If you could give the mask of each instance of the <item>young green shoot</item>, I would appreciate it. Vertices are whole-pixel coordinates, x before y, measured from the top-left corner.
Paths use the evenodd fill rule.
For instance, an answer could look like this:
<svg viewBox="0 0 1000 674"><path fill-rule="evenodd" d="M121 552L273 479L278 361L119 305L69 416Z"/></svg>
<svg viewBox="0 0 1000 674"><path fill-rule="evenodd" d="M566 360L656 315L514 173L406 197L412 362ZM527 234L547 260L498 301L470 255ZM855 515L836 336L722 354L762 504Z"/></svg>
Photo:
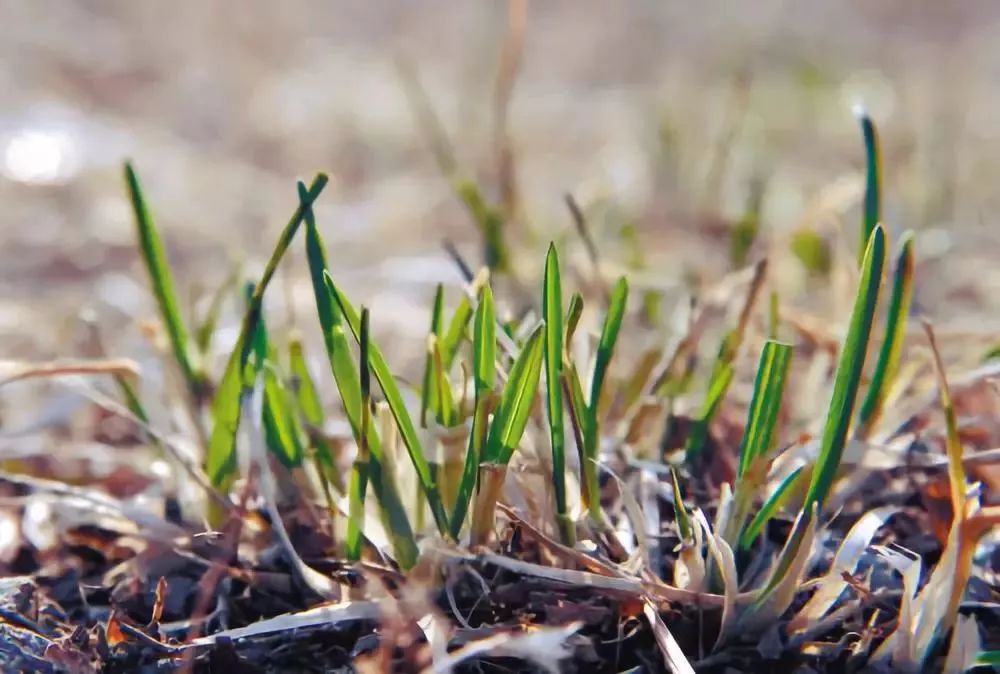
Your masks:
<svg viewBox="0 0 1000 674"><path fill-rule="evenodd" d="M805 511L809 512L814 504L821 508L836 476L846 441L865 361L886 255L886 237L881 225L876 224L865 250L859 287L847 334L841 350L835 377L832 396L816 463L814 467L804 506Z"/></svg>
<svg viewBox="0 0 1000 674"><path fill-rule="evenodd" d="M475 393L475 408L466 457L453 510L450 519L452 537L458 540L479 478L479 465L486 436L492 393L496 380L496 318L492 291L488 283L481 288L474 321L473 352L473 373Z"/></svg>
<svg viewBox="0 0 1000 674"><path fill-rule="evenodd" d="M361 396L360 415L360 430L357 454L353 464L349 487L349 516L345 547L348 560L356 561L361 559L365 502L368 480L370 460L369 440L371 429L371 397L370 370L368 357L369 347L369 315L367 309L362 308L359 364L360 368L360 392Z"/></svg>
<svg viewBox="0 0 1000 674"><path fill-rule="evenodd" d="M325 282L328 271L324 245L310 209L306 215L306 251L317 309L329 363L347 419L357 446L366 445L369 455L368 480L379 502L391 541L396 562L404 569L411 568L416 562L418 551L414 533L405 507L394 482L391 468L382 450L380 439L374 428L368 428L362 441L364 397L362 393L359 371L351 353L344 326L344 320L339 306ZM300 192L300 199L305 200L306 195ZM369 351L371 347L370 340L366 339ZM370 352L366 362L371 365Z"/></svg>
<svg viewBox="0 0 1000 674"><path fill-rule="evenodd" d="M537 392L542 367L545 325L541 324L535 329L525 342L511 370L486 437L481 463L483 472L480 476L480 487L472 527L472 542L484 543L493 527L495 510L506 474L506 467L521 441L529 419Z"/></svg>
<svg viewBox="0 0 1000 674"><path fill-rule="evenodd" d="M149 274L152 287L177 365L193 401L198 405L205 393L205 377L189 344L189 335L179 308L173 278L160 235L145 200L138 177L131 163L127 162L124 167L125 182L129 193L143 260Z"/></svg>
<svg viewBox="0 0 1000 674"><path fill-rule="evenodd" d="M885 333L870 384L860 407L857 425L857 433L862 439L866 438L881 416L881 412L897 371L906 329L913 288L914 257L912 233L908 232L903 237L897 258L886 321Z"/></svg>
<svg viewBox="0 0 1000 674"><path fill-rule="evenodd" d="M582 412L583 445L582 450L581 465L584 476L584 490L591 520L602 527L606 522L600 500L599 478L598 471L600 456L600 406L605 380L622 324L627 303L629 288L625 278L621 277L616 284L610 296L609 306L598 345L588 405ZM578 396L575 390L572 397ZM575 368L570 371L575 374Z"/></svg>
<svg viewBox="0 0 1000 674"><path fill-rule="evenodd" d="M567 502L564 410L562 394L563 338L563 318L561 280L558 255L554 244L550 244L546 259L543 283L542 311L546 326L544 352L547 394L547 414L549 422L556 515L559 532L563 543L572 546L575 541L574 525L569 515Z"/></svg>
<svg viewBox="0 0 1000 674"><path fill-rule="evenodd" d="M374 375L379 384L416 472L423 491L439 532L447 536L449 531L447 516L438 486L428 462L420 440L401 393L383 355L375 342L371 341L369 345L370 364ZM356 340L360 339L360 320L356 311L346 298L334 284L329 272L324 272L324 281L329 292Z"/></svg>
<svg viewBox="0 0 1000 674"><path fill-rule="evenodd" d="M249 392L253 381L246 376L246 370L253 348L254 337L262 315L263 296L283 256L302 221L311 210L312 205L327 183L327 175L319 174L308 189L300 183L300 204L285 227L260 280L257 284L246 311L237 340L217 389L212 409L214 423L206 455L206 470L213 485L223 491L227 491L236 472L235 439L240 420L242 397Z"/></svg>

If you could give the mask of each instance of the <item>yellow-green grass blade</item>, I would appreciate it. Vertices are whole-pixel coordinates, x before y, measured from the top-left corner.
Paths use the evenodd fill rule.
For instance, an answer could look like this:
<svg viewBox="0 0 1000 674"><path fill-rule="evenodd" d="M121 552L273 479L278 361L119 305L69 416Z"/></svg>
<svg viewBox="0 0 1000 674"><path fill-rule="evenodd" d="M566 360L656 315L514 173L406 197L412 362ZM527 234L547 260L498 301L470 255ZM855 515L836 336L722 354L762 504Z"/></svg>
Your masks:
<svg viewBox="0 0 1000 674"><path fill-rule="evenodd" d="M544 269L542 310L546 326L544 352L547 392L547 414L549 422L556 515L560 533L564 543L572 545L575 539L573 525L569 517L566 490L565 426L561 383L563 359L563 319L561 277L557 251L554 244L550 244Z"/></svg>
<svg viewBox="0 0 1000 674"><path fill-rule="evenodd" d="M786 378L791 360L793 349L791 345L774 341L769 339L762 350L746 424L739 452L740 460L737 478L742 479L745 472L754 461L765 456L773 445L775 428L782 400Z"/></svg>
<svg viewBox="0 0 1000 674"><path fill-rule="evenodd" d="M325 423L325 415L313 377L306 362L302 341L298 336L291 338L289 345L289 361L294 390L298 406L303 418L307 424L317 431L311 439L317 453L318 458L328 467L332 465L333 457L329 443L319 435Z"/></svg>
<svg viewBox="0 0 1000 674"><path fill-rule="evenodd" d="M774 340L778 340L780 327L780 299L777 291L772 291L770 295L768 318L768 338Z"/></svg>
<svg viewBox="0 0 1000 674"><path fill-rule="evenodd" d="M422 487L439 532L445 535L449 532L447 517L439 489L426 457L417 432L395 380L378 346L372 340L369 354L372 371L381 388ZM360 320L356 311L347 299L334 284L329 272L324 272L324 280L327 288L356 340L360 338Z"/></svg>
<svg viewBox="0 0 1000 674"><path fill-rule="evenodd" d="M291 394L283 382L274 362L267 360L263 369L264 390L263 423L268 448L286 467L293 468L301 466L304 455L304 432L292 402Z"/></svg>
<svg viewBox="0 0 1000 674"><path fill-rule="evenodd" d="M693 538L693 530L690 516L684 504L678 478L675 470L671 466L670 473L671 471L672 488L674 501L673 505L678 529L682 542L690 542Z"/></svg>
<svg viewBox="0 0 1000 674"><path fill-rule="evenodd" d="M478 480L480 459L485 441L489 409L489 398L495 385L496 375L496 318L492 291L488 283L481 288L475 315L473 341L475 401L475 409L467 453L453 511L450 520L452 537L458 539Z"/></svg>
<svg viewBox="0 0 1000 674"><path fill-rule="evenodd" d="M360 417L360 434L357 453L352 470L350 482L348 527L345 546L347 558L351 560L359 560L361 556L365 498L367 487L370 458L369 450L371 395L369 360L369 315L367 309L362 308L359 365L361 402Z"/></svg>
<svg viewBox="0 0 1000 674"><path fill-rule="evenodd" d="M793 471L782 481L774 492L763 504L748 526L745 527L739 539L739 548L745 550L750 548L768 522L780 511L795 491L795 487L801 482L801 478L807 474L803 472L805 466L800 466Z"/></svg>
<svg viewBox="0 0 1000 674"><path fill-rule="evenodd" d="M886 321L885 334L869 387L860 407L858 421L858 434L865 438L874 424L878 422L885 399L892 385L898 366L906 331L907 319L912 297L914 264L913 237L911 232L907 232L903 237L897 258Z"/></svg>
<svg viewBox="0 0 1000 674"><path fill-rule="evenodd" d="M504 218L502 212L496 208L488 204L477 184L471 180L465 179L460 179L455 182L455 191L459 198L466 207L483 240L485 264L492 270L501 271L510 271L510 253L503 238Z"/></svg>
<svg viewBox="0 0 1000 674"><path fill-rule="evenodd" d="M440 341L443 361L446 371L450 372L462 342L466 335L468 325L473 315L474 310L470 299L463 295Z"/></svg>
<svg viewBox="0 0 1000 674"><path fill-rule="evenodd" d="M865 251L875 226L881 222L881 175L880 146L878 132L870 116L865 111L861 110L859 116L865 148L866 162L866 180L859 250L859 268L862 264Z"/></svg>
<svg viewBox="0 0 1000 674"><path fill-rule="evenodd" d="M153 292L180 372L194 400L199 402L204 392L204 377L189 346L189 335L179 308L173 278L160 235L146 203L138 177L130 162L124 165L124 174L135 221L143 261L149 273Z"/></svg>
<svg viewBox="0 0 1000 674"><path fill-rule="evenodd" d="M458 412L449 380L444 367L439 343L435 337L431 337L430 344L430 350L432 358L434 389L436 398L435 402L436 420L439 425L445 428L452 428L458 423Z"/></svg>
<svg viewBox="0 0 1000 674"><path fill-rule="evenodd" d="M566 333L565 338L565 346L568 352L570 351L571 343L577 328L583 311L584 305L582 295L578 292L574 292L570 300L566 315L565 326Z"/></svg>
<svg viewBox="0 0 1000 674"><path fill-rule="evenodd" d="M359 448L362 444L362 417L363 399L359 373L351 353L339 308L325 283L327 265L324 245L310 209L306 216L306 251L319 319L330 366L352 433ZM417 545L405 506L390 475L383 467L384 459L378 434L371 428L364 441L369 452L368 479L378 500L392 540L394 557L403 569L409 569L415 564L418 552Z"/></svg>
<svg viewBox="0 0 1000 674"><path fill-rule="evenodd" d="M431 348L428 348L425 358L421 395L421 414L420 418L421 426L427 428L427 411L434 411L435 401L439 398L436 387L437 383L434 374L434 356ZM431 317L430 335L439 338L442 330L443 310L443 285L438 283L434 298Z"/></svg>
<svg viewBox="0 0 1000 674"><path fill-rule="evenodd" d="M814 503L821 508L836 476L847 437L864 365L886 256L886 238L882 225L876 225L865 251L859 288L847 334L843 343L836 372L832 396L820 446L819 453L805 501L805 510L809 512Z"/></svg>
<svg viewBox="0 0 1000 674"><path fill-rule="evenodd" d="M307 212L311 213L311 206L326 185L328 177L320 173L314 180L282 232L262 277L256 287L243 320L238 338L218 387L212 407L213 425L206 456L206 470L214 486L226 491L236 471L235 450L235 438L240 420L241 398L251 385L245 377L245 372L253 347L254 337L262 315L263 296L279 263ZM300 192L304 191L304 186L300 185Z"/></svg>
<svg viewBox="0 0 1000 674"><path fill-rule="evenodd" d="M519 444L525 430L537 392L543 358L544 336L544 324L537 327L527 339L514 363L503 391L487 437L483 458L484 463L507 464Z"/></svg>

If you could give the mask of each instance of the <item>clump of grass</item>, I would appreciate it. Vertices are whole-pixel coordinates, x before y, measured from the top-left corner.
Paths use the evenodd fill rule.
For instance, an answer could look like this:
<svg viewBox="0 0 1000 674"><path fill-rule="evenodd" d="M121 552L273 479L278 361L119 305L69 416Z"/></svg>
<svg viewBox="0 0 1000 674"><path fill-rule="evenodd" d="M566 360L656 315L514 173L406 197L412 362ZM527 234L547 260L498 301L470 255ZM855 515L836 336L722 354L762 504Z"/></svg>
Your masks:
<svg viewBox="0 0 1000 674"><path fill-rule="evenodd" d="M818 542L837 531L829 520L853 485L843 477L848 449L866 450L891 396L902 353L913 289L914 237L904 234L896 257L881 343L867 385L864 377L887 259L887 237L881 219L881 168L875 126L862 116L867 169L858 288L837 359L822 433L789 441L795 402L786 392L808 352L794 339L779 341L779 333L792 336L792 304L772 290L766 311L756 311L768 267L764 260L754 266L736 317L706 367L697 361L704 320L693 311L670 349L662 345L666 323L653 309L664 297L646 292L642 310L630 315L628 279L620 277L611 289L598 282L596 298L567 292L556 244L546 253L533 313L515 315L494 292L490 272L503 271L510 260L498 233L501 220L474 186L458 190L481 226L488 270L462 272L469 286L449 315L444 285L434 288L421 381L409 391L371 335L370 312L352 304L335 280L312 207L327 181L321 173L309 187L298 184L299 205L281 235L259 282L250 286L239 334L217 384L199 363L213 332L200 333L194 350L181 317L162 246L131 167L125 170L142 248L160 313L197 419L214 384L205 469L217 492L228 497L237 476L236 437L251 390L262 390L261 423L269 452L301 482L303 499L315 493L302 468L311 456L330 512L347 515L336 535L338 552L353 563L380 557L435 581L420 549L489 548L503 519L521 520L512 535L500 537L508 555L557 560L572 574L576 565L607 581L636 582L644 606L656 595L695 598L720 611L715 650L721 653L731 641L783 628L788 647L808 637L845 591L865 585L853 576L860 556L895 510L885 506L866 508L840 542L832 568L810 582L818 588L807 602L795 602L818 559ZM928 330L946 427L946 452L953 518L941 560L921 590L915 559L896 550L881 552L904 578L896 629L873 650L870 660L913 670L926 666L952 633L952 652L970 650L976 625L956 617L976 544L1000 519L995 508L983 508L965 476L956 415L932 331ZM265 291L301 224L317 319L341 411L351 430L344 456L322 432L330 411L306 364L304 341L295 331L284 363L264 314ZM741 353L763 343L745 417L733 420ZM681 443L663 447L675 400L691 403L691 389L706 391L689 428L679 430ZM748 210L755 217L732 243L733 262L743 262L760 229L759 201ZM657 576L671 566L650 558L655 543L673 528L680 545L671 553L673 584ZM569 199L592 269L601 282L597 248L574 201ZM716 426L738 433L739 442L719 443L717 462L700 461ZM148 422L142 402L126 378L120 378L121 393L134 416ZM771 525L783 512L795 518L780 548ZM825 250L816 270L844 262ZM673 520L661 520L660 498L672 502ZM618 494L601 484L601 471L615 475ZM401 493L400 484L415 484L416 498ZM868 610L860 591L849 607ZM660 450L684 447L683 461ZM735 463L731 473L718 472L727 458ZM339 473L340 459L351 468L346 480ZM523 546L524 535L534 537L539 548ZM532 493L540 478L546 492ZM587 314L590 303L606 309ZM521 558L519 570L536 565Z"/></svg>

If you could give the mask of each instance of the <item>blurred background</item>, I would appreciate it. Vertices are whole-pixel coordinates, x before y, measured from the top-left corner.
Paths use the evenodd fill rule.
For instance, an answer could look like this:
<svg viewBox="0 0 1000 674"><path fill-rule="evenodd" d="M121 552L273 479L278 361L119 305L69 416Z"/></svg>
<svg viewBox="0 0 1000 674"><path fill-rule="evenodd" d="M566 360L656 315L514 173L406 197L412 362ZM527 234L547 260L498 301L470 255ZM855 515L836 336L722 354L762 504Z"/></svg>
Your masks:
<svg viewBox="0 0 1000 674"><path fill-rule="evenodd" d="M333 179L317 210L338 277L360 302L371 304L379 331L409 335L419 351L433 282L461 282L441 243L451 239L471 262L480 263L479 236L437 161L420 100L428 102L450 144L457 170L477 181L488 199L514 205L507 227L518 267L539 271L546 241L573 236L564 194L576 195L608 260L619 258L621 227L636 225L647 268L669 280L689 284L718 279L729 270L727 228L758 203L763 240L781 241L805 226L834 247L855 245L864 153L852 105L864 104L880 127L885 158L886 219L892 234L906 227L918 230L917 303L942 323L994 331L1000 273L995 213L1000 201L1000 4L993 0L680 2L673 0L522 2L442 0L159 3L99 0L54 4L2 0L0 10L0 346L4 358L80 356L80 312L97 317L112 345L138 338L137 322L156 317L138 255L120 170L124 157L134 161L165 239L183 297L204 300L243 258L252 272L265 259L296 201L294 180L325 169ZM298 245L282 277L292 309L311 310Z"/></svg>

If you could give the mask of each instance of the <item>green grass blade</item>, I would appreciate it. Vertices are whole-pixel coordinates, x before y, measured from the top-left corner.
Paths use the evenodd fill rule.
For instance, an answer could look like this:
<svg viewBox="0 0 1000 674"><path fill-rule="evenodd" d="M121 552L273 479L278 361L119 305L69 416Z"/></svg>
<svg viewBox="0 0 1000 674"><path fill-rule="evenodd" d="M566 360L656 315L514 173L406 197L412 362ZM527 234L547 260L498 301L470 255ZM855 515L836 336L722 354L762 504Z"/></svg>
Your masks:
<svg viewBox="0 0 1000 674"><path fill-rule="evenodd" d="M306 214L306 251L317 308L329 362L352 433L360 448L362 444L362 417L363 399L359 372L352 357L339 308L326 285L327 264L324 245L310 209ZM368 479L378 500L391 537L395 559L403 569L411 568L416 562L418 549L406 508L395 486L391 473L383 465L384 459L378 434L373 429L364 438L369 452Z"/></svg>
<svg viewBox="0 0 1000 674"><path fill-rule="evenodd" d="M675 470L671 467L670 471L672 483L672 488L674 500L673 506L680 536L682 542L690 542L693 538L693 531L690 517L684 504L678 478Z"/></svg>
<svg viewBox="0 0 1000 674"><path fill-rule="evenodd" d="M485 264L492 270L499 271L510 271L510 253L504 239L504 220L503 213L498 209L488 204L476 182L466 179L460 179L455 182L456 193L468 211L483 239Z"/></svg>
<svg viewBox="0 0 1000 674"><path fill-rule="evenodd" d="M877 224L881 222L881 170L879 137L875 126L869 115L863 109L859 115L859 121L861 125L866 155L866 182L864 198L863 215L860 237L859 254L859 268L862 264L865 252L872 233Z"/></svg>
<svg viewBox="0 0 1000 674"><path fill-rule="evenodd" d="M307 365L302 342L300 338L294 336L289 342L289 356L290 370L295 382L295 389L300 409L306 421L314 426L321 427L325 420L325 416L315 383Z"/></svg>
<svg viewBox="0 0 1000 674"><path fill-rule="evenodd" d="M598 347L589 403L592 415L597 413L604 382L622 324L628 297L628 285L625 278L621 276L612 292L608 309Z"/></svg>
<svg viewBox="0 0 1000 674"><path fill-rule="evenodd" d="M565 343L567 351L569 351L573 337L578 326L584 307L583 298L579 292L574 292L571 297L566 316L565 324L566 328Z"/></svg>
<svg viewBox="0 0 1000 674"><path fill-rule="evenodd" d="M425 455L414 425L395 380L378 346L372 341L370 345L370 362L372 371L382 390L414 467L430 508L439 532L446 535L450 530L447 523L447 517L439 489ZM335 286L328 272L324 274L324 282L356 340L360 338L360 322L358 314L346 298Z"/></svg>
<svg viewBox="0 0 1000 674"><path fill-rule="evenodd" d="M481 291L474 324L474 379L477 398L492 390L495 385L496 377L496 320L495 309L492 291L489 285L484 285Z"/></svg>
<svg viewBox="0 0 1000 674"><path fill-rule="evenodd" d="M558 255L554 244L550 244L546 259L543 284L543 317L546 323L544 353L547 390L547 413L550 430L556 515L563 543L572 545L575 537L572 523L569 519L566 490L565 426L562 393L563 336L562 291Z"/></svg>
<svg viewBox="0 0 1000 674"><path fill-rule="evenodd" d="M779 512L794 492L794 487L801 482L800 476L804 476L804 466L800 466L790 473L779 485L775 491L764 503L759 511L744 530L739 540L739 547L744 550L748 550L763 530L764 526Z"/></svg>
<svg viewBox="0 0 1000 674"><path fill-rule="evenodd" d="M369 472L370 456L369 450L371 393L369 359L369 315L367 309L362 308L359 366L360 376L359 384L361 397L360 420L360 434L357 455L353 466L349 490L349 517L345 544L347 559L352 560L360 560L363 533L364 507Z"/></svg>
<svg viewBox="0 0 1000 674"><path fill-rule="evenodd" d="M214 423L206 455L206 470L213 484L223 490L227 489L236 469L235 452L235 439L240 419L241 399L248 386L243 374L250 357L255 334L261 317L264 293L279 263L307 212L311 214L311 206L322 191L328 180L326 175L318 174L281 234L263 275L254 292L243 320L238 338L218 387L212 408ZM305 189L300 183L300 191Z"/></svg>
<svg viewBox="0 0 1000 674"><path fill-rule="evenodd" d="M708 439L711 423L720 408L733 378L735 370L731 364L717 361L718 368L713 374L699 417L695 419L685 446L685 460L689 463L695 460L702 452Z"/></svg>
<svg viewBox="0 0 1000 674"><path fill-rule="evenodd" d="M452 317L447 329L441 338L441 348L443 361L446 371L450 372L456 356L467 331L468 325L473 315L473 307L469 297L463 296Z"/></svg>
<svg viewBox="0 0 1000 674"><path fill-rule="evenodd" d="M774 340L778 340L780 327L780 299L777 291L772 291L770 295L768 318L768 338Z"/></svg>
<svg viewBox="0 0 1000 674"><path fill-rule="evenodd" d="M304 455L304 432L293 406L290 393L283 383L274 363L268 359L263 370L264 389L263 424L268 448L286 467L293 468L301 466Z"/></svg>
<svg viewBox="0 0 1000 674"><path fill-rule="evenodd" d="M436 391L436 380L434 374L434 357L431 348L428 348L425 360L421 394L421 426L427 428L427 413L434 410L435 401L439 396ZM431 318L430 334L436 337L440 337L443 317L443 285L439 283L435 293Z"/></svg>
<svg viewBox="0 0 1000 674"><path fill-rule="evenodd" d="M509 462L524 433L537 392L543 358L544 334L544 323L534 330L526 341L511 370L487 437L483 460L487 463L505 464Z"/></svg>
<svg viewBox="0 0 1000 674"><path fill-rule="evenodd" d="M864 438L880 417L883 404L895 377L903 344L913 289L914 258L912 233L908 232L903 237L897 258L886 321L885 334L870 384L860 408L858 420L858 433Z"/></svg>
<svg viewBox="0 0 1000 674"><path fill-rule="evenodd" d="M848 431L861 378L873 321L886 254L886 239L884 231L880 225L876 225L866 249L858 292L848 330L839 358L831 401L818 456L805 502L806 513L816 504L821 508L838 470Z"/></svg>
<svg viewBox="0 0 1000 674"><path fill-rule="evenodd" d="M746 424L739 452L740 459L738 475L741 479L745 472L754 461L765 456L772 446L774 432L783 395L786 378L791 360L793 349L791 345L768 340L762 350Z"/></svg>
<svg viewBox="0 0 1000 674"><path fill-rule="evenodd" d="M174 282L161 238L145 201L139 180L130 162L124 165L124 174L136 224L143 261L149 273L152 287L176 362L194 400L199 401L204 392L204 379L189 348L188 332L179 309Z"/></svg>
<svg viewBox="0 0 1000 674"><path fill-rule="evenodd" d="M455 404L450 382L445 370L439 344L436 337L431 337L430 348L432 357L434 388L436 395L435 406L437 423L444 428L451 428L458 424L458 410Z"/></svg>
<svg viewBox="0 0 1000 674"><path fill-rule="evenodd" d="M295 396L299 410L307 426L306 434L320 466L322 478L331 481L341 494L344 490L344 483L340 471L334 469L334 452L329 442L321 433L325 424L325 414L317 391L315 382L306 361L301 339L297 336L293 336L289 344L289 362Z"/></svg>
<svg viewBox="0 0 1000 674"><path fill-rule="evenodd" d="M489 399L495 385L496 373L496 319L492 291L487 283L482 287L475 314L473 343L474 359L475 409L467 453L450 522L452 537L457 539L464 523L478 479L480 458L483 448L488 421Z"/></svg>

